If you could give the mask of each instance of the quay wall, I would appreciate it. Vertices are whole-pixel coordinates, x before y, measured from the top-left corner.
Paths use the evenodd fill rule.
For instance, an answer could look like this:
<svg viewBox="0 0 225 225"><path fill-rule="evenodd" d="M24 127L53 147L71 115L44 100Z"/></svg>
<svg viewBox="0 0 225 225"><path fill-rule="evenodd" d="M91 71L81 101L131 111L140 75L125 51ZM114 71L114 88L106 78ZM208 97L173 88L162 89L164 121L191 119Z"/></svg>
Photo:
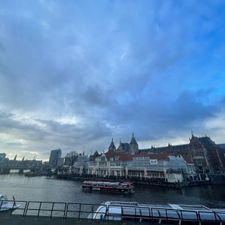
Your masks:
<svg viewBox="0 0 225 225"><path fill-rule="evenodd" d="M7 215L0 214L0 224L3 225L90 225L88 224L97 225L108 225L112 224L116 225L125 224L123 223L118 221L95 221L84 219L67 218L57 217L44 217L38 216L40 217L34 216L25 216L17 215L5 214ZM124 223L126 224L131 224L129 223Z"/></svg>
<svg viewBox="0 0 225 225"><path fill-rule="evenodd" d="M187 181L175 183L171 183L163 181L159 179L149 179L145 178L139 179L141 178L127 177L112 177L114 176L109 177L105 177L87 176L83 176L85 175L79 176L70 175L64 174L60 174L62 175L56 175L56 178L61 179L79 181L92 180L96 180L115 181L130 181L134 183L136 185L155 186L167 188L180 189L184 187L200 186L217 184L210 181L204 181L206 180L187 182Z"/></svg>

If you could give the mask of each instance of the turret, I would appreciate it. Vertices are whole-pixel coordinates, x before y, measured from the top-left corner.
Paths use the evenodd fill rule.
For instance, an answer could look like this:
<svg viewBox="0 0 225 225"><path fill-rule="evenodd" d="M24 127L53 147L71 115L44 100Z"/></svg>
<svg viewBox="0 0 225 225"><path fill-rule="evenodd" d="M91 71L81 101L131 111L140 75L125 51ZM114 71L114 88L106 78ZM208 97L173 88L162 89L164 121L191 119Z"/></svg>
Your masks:
<svg viewBox="0 0 225 225"><path fill-rule="evenodd" d="M115 151L116 149L115 145L114 144L113 137L112 140L108 149L110 151Z"/></svg>
<svg viewBox="0 0 225 225"><path fill-rule="evenodd" d="M130 148L131 154L136 154L134 153L138 151L138 145L136 140L134 136L134 133L132 133L132 137L130 143Z"/></svg>

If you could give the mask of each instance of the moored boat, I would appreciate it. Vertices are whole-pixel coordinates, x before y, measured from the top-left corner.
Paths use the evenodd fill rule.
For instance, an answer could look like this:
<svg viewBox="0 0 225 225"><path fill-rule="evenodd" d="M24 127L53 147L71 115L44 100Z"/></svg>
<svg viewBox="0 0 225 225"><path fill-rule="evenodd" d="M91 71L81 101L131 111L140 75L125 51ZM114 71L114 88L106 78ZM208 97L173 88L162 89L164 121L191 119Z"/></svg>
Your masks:
<svg viewBox="0 0 225 225"><path fill-rule="evenodd" d="M17 205L15 199L13 195L13 200L9 201L11 200L8 200L7 196L0 194L0 213L5 212L11 212L17 209L18 207L19 209L19 205Z"/></svg>
<svg viewBox="0 0 225 225"><path fill-rule="evenodd" d="M130 182L122 182L104 181L84 181L82 184L82 190L85 191L91 192L92 191L97 191L109 193L130 194L133 194L134 192L134 187L132 183Z"/></svg>
<svg viewBox="0 0 225 225"><path fill-rule="evenodd" d="M116 221L136 220L140 222L148 222L157 221L157 223L160 223L165 220L167 225L177 221L179 225L180 224L185 224L188 222L190 224L199 224L203 223L212 224L224 224L225 220L225 208L218 209L209 208L203 205L195 205L173 204L167 204L163 205L153 204L140 204L136 202L127 202L113 201L109 201L101 204L94 213L91 213L88 217L89 219L102 220L118 220Z"/></svg>

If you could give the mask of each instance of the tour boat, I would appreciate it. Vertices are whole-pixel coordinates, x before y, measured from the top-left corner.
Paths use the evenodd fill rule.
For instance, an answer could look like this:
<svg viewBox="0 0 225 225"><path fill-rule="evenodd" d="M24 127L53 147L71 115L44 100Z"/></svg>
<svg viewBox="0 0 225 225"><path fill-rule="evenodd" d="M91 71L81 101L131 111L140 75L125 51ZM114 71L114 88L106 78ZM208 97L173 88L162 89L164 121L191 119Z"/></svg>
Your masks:
<svg viewBox="0 0 225 225"><path fill-rule="evenodd" d="M172 204L159 205L151 204L140 204L136 202L127 202L111 201L107 201L99 206L95 212L91 213L88 217L89 219L104 220L116 220L120 221L125 220L135 220L141 222L155 222L159 223L166 222L166 224L177 222L180 224L187 223L194 224L198 223L199 224L203 223L216 224L224 224L225 220L225 208L221 209L217 209L209 208L203 205L194 205Z"/></svg>
<svg viewBox="0 0 225 225"><path fill-rule="evenodd" d="M133 194L134 192L134 187L132 183L130 182L122 182L104 181L84 181L82 184L82 190L85 191L91 192L92 191L97 191L109 193L113 193L128 194Z"/></svg>
<svg viewBox="0 0 225 225"><path fill-rule="evenodd" d="M4 212L8 212L8 211L12 212L13 211L19 207L19 205L17 205L15 199L13 195L13 200L9 201L11 200L8 200L7 196L0 194L0 213Z"/></svg>

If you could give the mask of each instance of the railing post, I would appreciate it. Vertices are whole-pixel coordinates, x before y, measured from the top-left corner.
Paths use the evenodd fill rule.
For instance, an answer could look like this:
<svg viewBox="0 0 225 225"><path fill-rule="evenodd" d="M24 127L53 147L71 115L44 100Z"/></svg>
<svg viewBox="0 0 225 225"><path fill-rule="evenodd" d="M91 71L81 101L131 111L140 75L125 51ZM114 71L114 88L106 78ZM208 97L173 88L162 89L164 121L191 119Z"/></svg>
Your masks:
<svg viewBox="0 0 225 225"><path fill-rule="evenodd" d="M153 212L153 209L151 208L150 207L151 217L152 222L154 218Z"/></svg>
<svg viewBox="0 0 225 225"><path fill-rule="evenodd" d="M222 222L222 220L220 216L214 211L213 211L215 219L215 220L220 222L221 224Z"/></svg>
<svg viewBox="0 0 225 225"><path fill-rule="evenodd" d="M30 201L26 202L23 215L24 217L25 215L26 217L27 213L29 206L30 202L28 202Z"/></svg>
<svg viewBox="0 0 225 225"><path fill-rule="evenodd" d="M181 209L180 211L181 221L183 221L183 214Z"/></svg>
<svg viewBox="0 0 225 225"><path fill-rule="evenodd" d="M136 205L135 207L135 225L136 223Z"/></svg>
<svg viewBox="0 0 225 225"><path fill-rule="evenodd" d="M65 203L64 212L64 218L67 218L68 206L69 203Z"/></svg>
<svg viewBox="0 0 225 225"><path fill-rule="evenodd" d="M159 217L159 224L161 224L161 220L162 220L161 214L159 209L157 209Z"/></svg>
<svg viewBox="0 0 225 225"><path fill-rule="evenodd" d="M39 218L40 211L42 206L42 202L40 202L38 211L38 215L37 215Z"/></svg>
<svg viewBox="0 0 225 225"><path fill-rule="evenodd" d="M149 222L151 225L151 216L150 209L152 209L148 207L147 209L148 209Z"/></svg>
<svg viewBox="0 0 225 225"><path fill-rule="evenodd" d="M3 200L1 200L0 209L1 209L3 204Z"/></svg>
<svg viewBox="0 0 225 225"><path fill-rule="evenodd" d="M79 203L79 207L78 216L79 221L80 219L81 207L81 203Z"/></svg>
<svg viewBox="0 0 225 225"><path fill-rule="evenodd" d="M54 208L54 204L56 203L52 202L51 215L50 216L52 219L52 215Z"/></svg>
<svg viewBox="0 0 225 225"><path fill-rule="evenodd" d="M166 219L168 222L168 214L167 209L165 209L166 213Z"/></svg>
<svg viewBox="0 0 225 225"><path fill-rule="evenodd" d="M94 220L94 206L92 204L92 209L91 213L92 217L92 223Z"/></svg>
<svg viewBox="0 0 225 225"><path fill-rule="evenodd" d="M23 211L23 216L25 216L25 211L27 206L27 202L26 201Z"/></svg>
<svg viewBox="0 0 225 225"><path fill-rule="evenodd" d="M197 210L196 214L199 221L199 225L201 225L201 218L199 210L198 212Z"/></svg>
<svg viewBox="0 0 225 225"><path fill-rule="evenodd" d="M143 220L142 215L142 211L139 207L140 219L139 217L139 222L142 222L142 218Z"/></svg>

